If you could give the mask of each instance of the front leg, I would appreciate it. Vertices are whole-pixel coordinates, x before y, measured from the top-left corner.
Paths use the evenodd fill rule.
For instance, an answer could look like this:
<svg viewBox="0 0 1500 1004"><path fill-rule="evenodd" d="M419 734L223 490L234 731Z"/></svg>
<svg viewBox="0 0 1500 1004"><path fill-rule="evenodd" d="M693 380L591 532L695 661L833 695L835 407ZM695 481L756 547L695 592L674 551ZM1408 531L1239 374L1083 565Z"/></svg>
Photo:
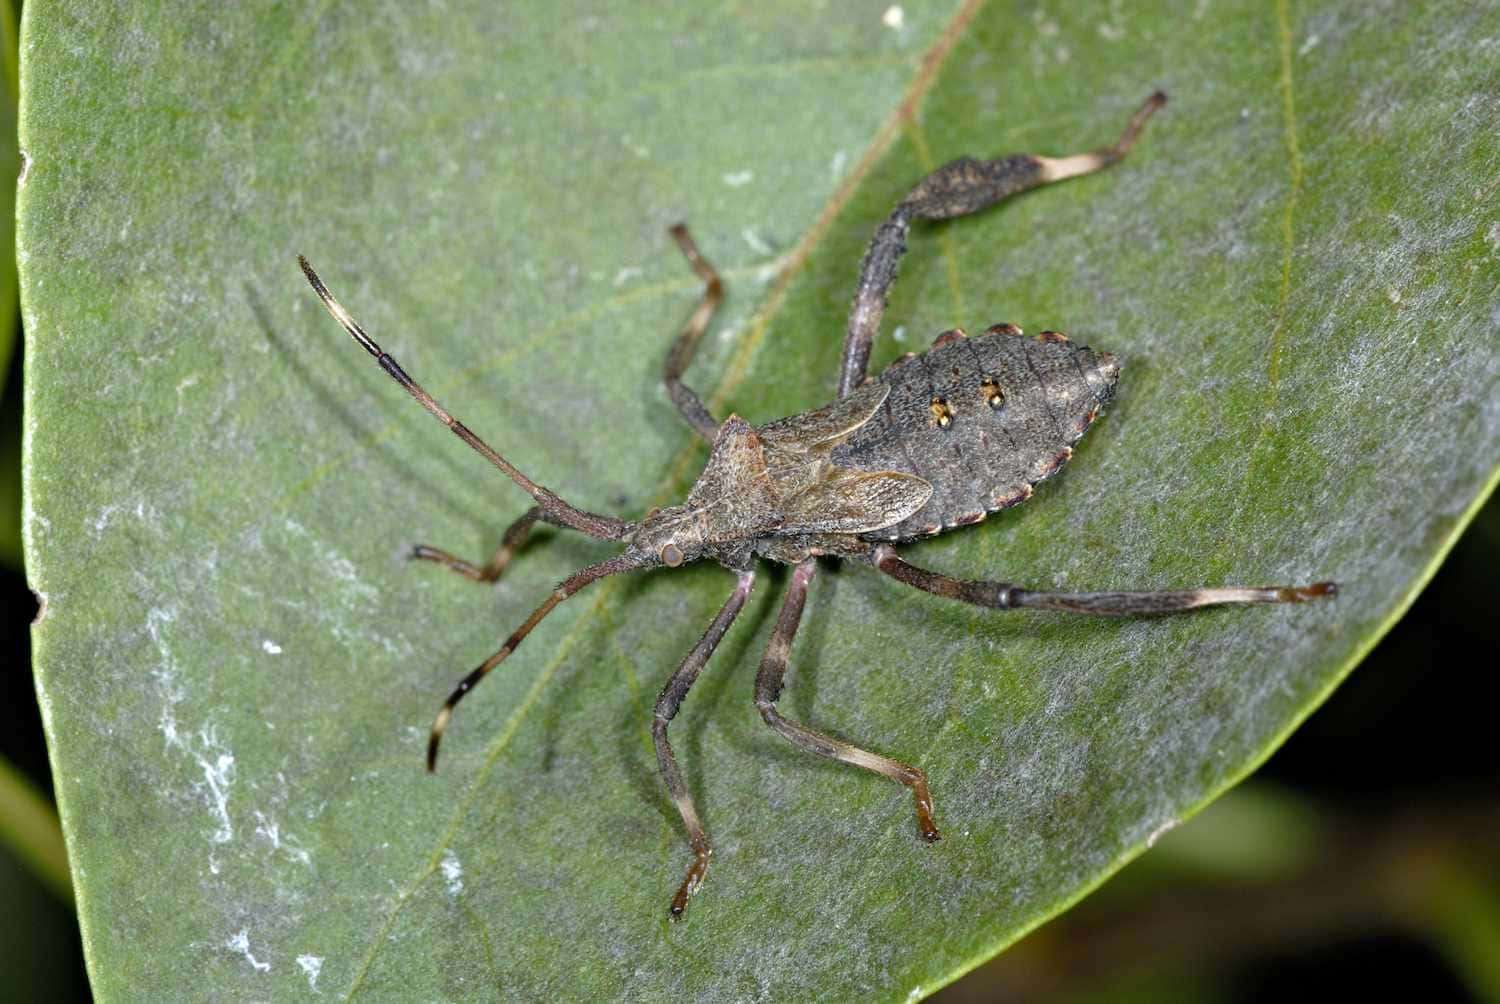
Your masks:
<svg viewBox="0 0 1500 1004"><path fill-rule="evenodd" d="M495 583L508 565L536 522L544 516L541 507L532 507L508 527L496 552L484 566L477 566L444 550L420 544L414 546L411 555L413 559L435 561L464 576L478 582Z"/></svg>
<svg viewBox="0 0 1500 1004"><path fill-rule="evenodd" d="M663 366L663 379L669 395L685 418L704 439L713 443L719 426L695 391L682 382L681 376L691 362L698 342L722 299L723 284L713 266L702 256L685 225L678 223L668 231L696 273L706 283L700 301L671 347Z"/></svg>

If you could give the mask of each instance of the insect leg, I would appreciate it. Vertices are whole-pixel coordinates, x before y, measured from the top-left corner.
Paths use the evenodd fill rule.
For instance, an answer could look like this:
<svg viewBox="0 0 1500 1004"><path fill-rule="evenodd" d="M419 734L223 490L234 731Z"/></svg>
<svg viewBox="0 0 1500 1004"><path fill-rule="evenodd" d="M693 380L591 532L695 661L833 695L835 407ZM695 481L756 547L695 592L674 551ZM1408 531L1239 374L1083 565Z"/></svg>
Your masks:
<svg viewBox="0 0 1500 1004"><path fill-rule="evenodd" d="M477 566L446 551L425 545L414 545L411 558L439 562L454 571L477 582L490 583L496 582L537 520L544 516L540 506L533 506L508 527L496 552L484 566Z"/></svg>
<svg viewBox="0 0 1500 1004"><path fill-rule="evenodd" d="M795 745L807 751L855 765L884 775L910 788L915 800L918 825L923 838L931 843L941 837L932 819L932 803L924 772L919 769L848 744L785 718L776 710L775 703L780 695L792 641L800 622L808 584L816 570L816 561L809 559L796 566L772 637L768 645L756 679L755 703L766 723Z"/></svg>
<svg viewBox="0 0 1500 1004"><path fill-rule="evenodd" d="M560 583L527 619L511 634L500 648L462 679L440 709L431 726L428 746L427 765L429 772L434 771L440 741L452 716L456 704L492 670L514 652L534 628L553 608L585 586L606 576L645 567L645 562L638 556L633 556L627 551L605 561L583 568Z"/></svg>
<svg viewBox="0 0 1500 1004"><path fill-rule="evenodd" d="M718 423L702 403L698 395L681 381L681 376L692 360L697 343L722 299L723 289L722 281L710 263L702 256L684 224L679 223L670 228L669 233L679 246L697 275L705 281L704 291L699 302L672 346L664 363L663 376L669 395L687 420L704 439L713 442L718 429Z"/></svg>
<svg viewBox="0 0 1500 1004"><path fill-rule="evenodd" d="M1294 603L1337 594L1336 582L1320 582L1305 586L1234 587L1160 591L1046 592L1022 589L1007 583L959 579L914 566L901 559L889 545L878 545L871 554L875 567L899 581L935 595L993 609L1027 608L1107 616L1124 616L1173 613L1206 606L1261 603Z"/></svg>
<svg viewBox="0 0 1500 1004"><path fill-rule="evenodd" d="M740 572L735 590L724 604L705 633L666 684L655 705L652 732L662 776L687 830L694 858L670 906L670 915L674 920L680 918L690 897L696 892L705 877L712 849L667 737L667 729L692 685L742 608L754 584L755 571Z"/></svg>
<svg viewBox="0 0 1500 1004"><path fill-rule="evenodd" d="M376 359L380 366L420 404L474 450L490 462L535 499L548 522L578 530L596 538L611 540L623 539L630 525L616 518L577 509L548 489L532 481L447 411L403 370L397 361L373 340L329 291L305 258L299 255L299 263L308 281L328 311L357 343Z"/></svg>
<svg viewBox="0 0 1500 1004"><path fill-rule="evenodd" d="M1121 160L1134 143L1146 119L1167 100L1163 93L1156 92L1141 106L1114 145L1094 152L1058 158L1019 153L987 161L964 157L944 165L921 180L878 229L863 260L847 326L839 379L839 396L845 396L860 385L866 375L871 347L879 328L890 289L896 278L900 256L906 251L906 238L912 219L947 219L977 212L1013 194L1048 183L1097 171Z"/></svg>

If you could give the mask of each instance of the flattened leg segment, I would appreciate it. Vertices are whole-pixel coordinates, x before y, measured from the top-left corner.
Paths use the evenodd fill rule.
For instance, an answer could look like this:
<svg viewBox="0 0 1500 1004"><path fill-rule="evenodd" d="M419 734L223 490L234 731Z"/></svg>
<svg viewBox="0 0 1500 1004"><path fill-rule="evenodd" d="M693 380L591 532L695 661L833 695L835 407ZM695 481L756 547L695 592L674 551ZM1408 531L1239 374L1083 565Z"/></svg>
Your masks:
<svg viewBox="0 0 1500 1004"><path fill-rule="evenodd" d="M1156 92L1142 105L1115 144L1098 151L1058 158L1016 154L985 161L966 156L942 166L920 181L877 230L863 260L847 326L840 371L839 394L844 397L866 378L870 351L884 314L888 294L896 276L912 219L947 219L978 212L1009 196L1040 185L1098 171L1122 159L1134 143L1149 115L1167 101L1164 93Z"/></svg>
<svg viewBox="0 0 1500 1004"><path fill-rule="evenodd" d="M920 769L843 742L787 719L776 710L775 703L781 693L791 644L800 623L808 585L816 571L816 560L809 559L796 566L774 631L757 676L755 695L756 705L766 723L795 745L805 750L882 774L908 787L913 792L919 830L926 841L933 842L941 838L932 817L932 802L924 773Z"/></svg>

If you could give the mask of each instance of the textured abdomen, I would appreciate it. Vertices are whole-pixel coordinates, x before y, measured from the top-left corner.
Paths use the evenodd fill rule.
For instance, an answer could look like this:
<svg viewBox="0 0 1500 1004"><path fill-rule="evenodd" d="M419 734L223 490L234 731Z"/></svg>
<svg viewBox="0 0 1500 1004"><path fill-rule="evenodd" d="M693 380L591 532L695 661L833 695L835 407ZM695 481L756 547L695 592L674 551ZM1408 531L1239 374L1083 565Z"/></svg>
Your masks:
<svg viewBox="0 0 1500 1004"><path fill-rule="evenodd" d="M952 337L925 353L899 360L874 379L890 385L890 393L874 416L831 454L835 466L867 470L893 470L917 475L933 485L933 496L921 510L897 525L860 535L867 540L900 541L979 521L986 513L1014 505L1030 496L1032 485L1055 472L1071 455L1071 447L1093 422L1099 407L1109 399L1118 376L1118 365L1109 353L1098 353L1053 334L1030 339L999 326L978 337Z"/></svg>

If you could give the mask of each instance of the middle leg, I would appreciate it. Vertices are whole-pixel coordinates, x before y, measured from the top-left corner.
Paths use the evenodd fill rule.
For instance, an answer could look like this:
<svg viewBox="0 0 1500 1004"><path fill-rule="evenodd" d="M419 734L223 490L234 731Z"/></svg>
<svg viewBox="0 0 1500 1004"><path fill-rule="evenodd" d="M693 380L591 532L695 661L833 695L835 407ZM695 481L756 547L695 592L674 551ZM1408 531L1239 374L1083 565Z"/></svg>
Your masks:
<svg viewBox="0 0 1500 1004"><path fill-rule="evenodd" d="M668 912L673 920L680 918L690 897L697 891L705 876L712 849L667 737L668 725L677 713L684 698L743 606L753 586L755 574L752 569L740 573L736 588L719 612L704 635L687 656L660 693L654 712L652 732L662 776L687 830L694 858L678 891L672 901Z"/></svg>
<svg viewBox="0 0 1500 1004"><path fill-rule="evenodd" d="M809 558L796 566L775 628L757 675L755 695L756 705L766 723L795 745L805 750L882 774L908 787L913 793L919 830L926 841L933 842L941 838L932 818L932 802L924 773L920 769L843 742L785 718L776 709L775 704L781 693L792 641L800 622L808 585L816 570L816 560Z"/></svg>

